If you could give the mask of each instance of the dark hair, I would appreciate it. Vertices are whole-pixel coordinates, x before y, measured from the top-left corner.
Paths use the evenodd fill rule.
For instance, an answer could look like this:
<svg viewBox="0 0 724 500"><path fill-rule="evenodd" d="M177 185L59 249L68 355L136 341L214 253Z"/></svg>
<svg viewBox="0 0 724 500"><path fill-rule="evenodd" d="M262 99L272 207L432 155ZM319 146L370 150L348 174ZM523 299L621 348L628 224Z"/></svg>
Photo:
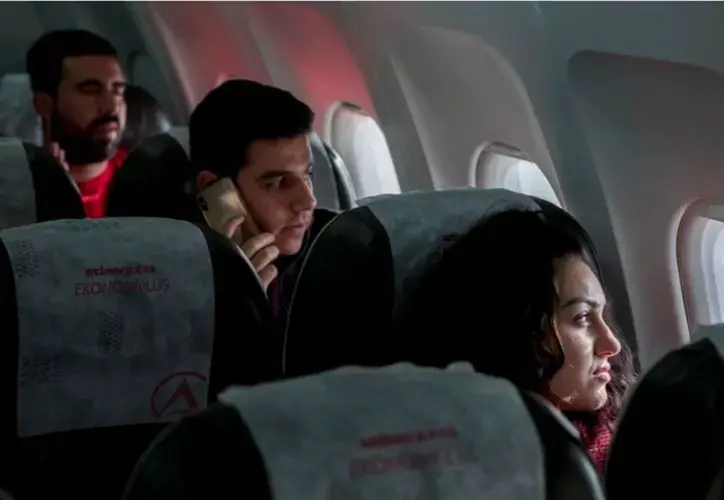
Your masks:
<svg viewBox="0 0 724 500"><path fill-rule="evenodd" d="M143 139L166 132L170 126L170 119L154 96L143 88L135 85L127 85L125 92L125 98L127 109L127 119L120 147L126 149L130 149Z"/></svg>
<svg viewBox="0 0 724 500"><path fill-rule="evenodd" d="M108 56L117 57L117 52L111 43L102 37L88 31L75 29L71 30L62 30L46 33L37 40L28 51L26 55L26 71L29 75L33 92L44 92L52 95L56 94L62 78L64 60L69 57L92 56Z"/></svg>
<svg viewBox="0 0 724 500"><path fill-rule="evenodd" d="M189 129L190 157L194 171L209 170L220 176L233 177L244 164L249 145L255 140L291 138L310 133L315 114L306 104L296 98L290 93L281 89L248 80L235 79L228 80L208 93L191 114Z"/></svg>
<svg viewBox="0 0 724 500"><path fill-rule="evenodd" d="M433 357L423 362L437 365L465 359L473 364L477 371L509 379L519 387L541 393L545 391L554 374L563 366L564 358L554 325L557 296L554 281L557 261L567 257L580 257L598 276L598 267L592 252L585 242L588 235L575 233L574 225L547 218L540 212L507 210L485 218L464 235L456 236L444 251L439 262L422 282L413 322L416 331L431 330L445 333L445 346L437 346L427 355ZM606 414L615 418L622 404L624 395L633 376L630 352L619 335L622 345L622 353L612 359L612 382L608 385L609 401ZM607 310L608 325L615 329Z"/></svg>

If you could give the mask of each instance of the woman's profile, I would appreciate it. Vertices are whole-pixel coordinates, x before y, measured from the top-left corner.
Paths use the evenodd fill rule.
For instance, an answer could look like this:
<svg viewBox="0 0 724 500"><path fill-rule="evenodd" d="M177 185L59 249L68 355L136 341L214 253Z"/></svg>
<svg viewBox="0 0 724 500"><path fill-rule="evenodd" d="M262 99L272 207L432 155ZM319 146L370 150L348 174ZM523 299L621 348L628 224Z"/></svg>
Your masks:
<svg viewBox="0 0 724 500"><path fill-rule="evenodd" d="M510 210L487 217L465 234L455 237L429 276L422 282L414 318L407 333L418 336L424 331L444 332L445 345L435 345L434 349L422 348L415 362L434 365L456 361L469 361L479 372L506 378L518 386L542 395L565 414L578 429L594 463L601 471L606 459L613 426L619 413L625 392L633 378L631 354L614 331L606 295L592 254L581 234L576 234L571 225L548 219L539 212Z"/></svg>

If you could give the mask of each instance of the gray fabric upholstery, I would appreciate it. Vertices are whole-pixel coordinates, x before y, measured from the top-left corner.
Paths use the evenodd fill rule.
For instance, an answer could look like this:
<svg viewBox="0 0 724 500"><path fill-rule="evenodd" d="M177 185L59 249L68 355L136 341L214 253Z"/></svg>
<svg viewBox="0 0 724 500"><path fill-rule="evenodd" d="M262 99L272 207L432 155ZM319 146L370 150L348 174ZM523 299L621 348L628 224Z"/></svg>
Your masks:
<svg viewBox="0 0 724 500"><path fill-rule="evenodd" d="M467 188L447 191L415 192L361 199L359 207L342 213L326 227L313 245L303 267L299 283L295 292L285 342L285 367L288 375L306 374L350 364L377 365L392 363L407 358L395 345L395 327L410 313L412 292L416 288L422 275L437 259L448 234L464 232L483 217L503 210L515 208L538 210L539 206L533 198L502 189L484 190Z"/></svg>
<svg viewBox="0 0 724 500"><path fill-rule="evenodd" d="M21 73L7 74L0 78L0 134L9 137L15 137L27 143L38 146L42 145L42 128L41 121L34 108L32 101L33 97L28 74Z"/></svg>
<svg viewBox="0 0 724 500"><path fill-rule="evenodd" d="M340 157L314 133L311 137L310 143L314 164L314 189L318 202L319 207L334 210L346 210L353 207L356 198L353 187L344 163Z"/></svg>
<svg viewBox="0 0 724 500"><path fill-rule="evenodd" d="M277 378L280 372L278 348L267 329L273 317L256 272L233 244L210 229L175 220L139 218L52 221L0 231L0 317L4 323L0 354L0 389L5 396L0 407L0 459L11 466L0 468L0 485L22 499L71 495L77 498L120 498L120 489L142 451L165 424L215 401L220 390L232 384L252 384Z"/></svg>
<svg viewBox="0 0 724 500"><path fill-rule="evenodd" d="M34 182L22 142L15 138L0 138L0 228L14 227L37 222L37 215Z"/></svg>
<svg viewBox="0 0 724 500"><path fill-rule="evenodd" d="M173 127L166 133L176 140L186 153L187 157L189 154L189 136L188 127L182 126Z"/></svg>
<svg viewBox="0 0 724 500"><path fill-rule="evenodd" d="M506 381L464 371L427 369L402 364L378 369L351 367L302 378L250 388L230 388L219 397L226 406L189 419L176 425L144 455L129 483L125 500L220 498L225 491L243 491L248 498L277 500L338 498L364 500L415 498L430 500L457 499L526 500L567 498L553 493L560 490L561 479L574 470L588 481L589 489L577 490L576 500L603 498L595 478L584 474L593 470L583 451L573 445L570 458L552 464L547 461L562 458L551 451L562 443L576 443L571 430L554 422L548 427L540 425L540 418L550 417L555 411L523 394Z"/></svg>
<svg viewBox="0 0 724 500"><path fill-rule="evenodd" d="M171 128L170 118L153 95L145 89L139 86L128 84L125 91L126 113L126 121L119 147L130 150L144 139L168 132Z"/></svg>
<svg viewBox="0 0 724 500"><path fill-rule="evenodd" d="M724 324L713 324L711 325L703 325L698 327L695 331L691 333L691 342L696 342L703 339L709 339L724 355Z"/></svg>
<svg viewBox="0 0 724 500"><path fill-rule="evenodd" d="M419 277L430 265L442 243L441 239L444 235L463 233L482 218L498 212L515 208L533 210L539 210L538 204L530 197L502 189L483 190L477 189L461 189L445 191L406 193L401 195L386 195L368 198L359 202L371 211L389 235L389 239L393 262L396 301L393 315L404 314L405 298L409 289L415 286Z"/></svg>
<svg viewBox="0 0 724 500"><path fill-rule="evenodd" d="M85 215L80 195L74 182L70 176L48 153L36 146L23 143L18 138L0 137L0 229L21 226L37 222L63 218L83 218Z"/></svg>

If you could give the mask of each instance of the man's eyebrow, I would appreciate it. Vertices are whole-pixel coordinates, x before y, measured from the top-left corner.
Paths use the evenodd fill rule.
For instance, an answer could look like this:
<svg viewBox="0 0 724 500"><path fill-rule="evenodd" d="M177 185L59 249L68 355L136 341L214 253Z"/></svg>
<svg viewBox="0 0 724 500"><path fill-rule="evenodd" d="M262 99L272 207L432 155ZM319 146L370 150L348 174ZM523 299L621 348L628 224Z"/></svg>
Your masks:
<svg viewBox="0 0 724 500"><path fill-rule="evenodd" d="M291 174L293 174L293 172L289 170L270 170L261 174L258 178L260 180L267 180L276 178ZM313 168L313 164L311 161L306 168L307 172Z"/></svg>
<svg viewBox="0 0 724 500"><path fill-rule="evenodd" d="M76 84L76 88L99 87L104 86L100 80L94 78L90 78L81 81ZM113 83L114 89L124 89L128 84L124 81L117 81Z"/></svg>
<svg viewBox="0 0 724 500"><path fill-rule="evenodd" d="M94 86L102 86L102 84L99 80L90 78L91 79L86 79L81 81L76 84L76 87L80 88Z"/></svg>
<svg viewBox="0 0 724 500"><path fill-rule="evenodd" d="M263 173L258 177L258 179L263 180L267 180L280 177L288 174L288 172L283 170L271 170Z"/></svg>

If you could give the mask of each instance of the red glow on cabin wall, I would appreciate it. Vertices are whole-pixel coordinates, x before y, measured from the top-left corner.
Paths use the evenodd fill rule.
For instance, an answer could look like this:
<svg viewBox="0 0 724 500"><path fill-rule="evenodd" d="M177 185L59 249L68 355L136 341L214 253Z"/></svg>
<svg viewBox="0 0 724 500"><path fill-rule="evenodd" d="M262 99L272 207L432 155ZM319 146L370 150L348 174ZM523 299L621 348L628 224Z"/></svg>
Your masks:
<svg viewBox="0 0 724 500"><path fill-rule="evenodd" d="M377 117L363 74L343 37L327 17L310 5L295 3L248 3L249 21L255 31L263 36L264 41L256 41L271 45L266 47L267 57L276 57L278 61L267 61L274 83L290 90L313 107L317 115L315 126L320 131L325 111L335 100L347 100L360 106L373 116ZM276 76L270 63L279 65Z"/></svg>
<svg viewBox="0 0 724 500"><path fill-rule="evenodd" d="M334 101L343 100L355 103L377 118L364 76L346 42L332 22L312 5L297 3L260 2L222 5L211 2L151 2L148 9L154 14L189 103L194 107L209 90L215 87L221 74L274 84L291 91L316 111L315 129L321 131L325 112Z"/></svg>

